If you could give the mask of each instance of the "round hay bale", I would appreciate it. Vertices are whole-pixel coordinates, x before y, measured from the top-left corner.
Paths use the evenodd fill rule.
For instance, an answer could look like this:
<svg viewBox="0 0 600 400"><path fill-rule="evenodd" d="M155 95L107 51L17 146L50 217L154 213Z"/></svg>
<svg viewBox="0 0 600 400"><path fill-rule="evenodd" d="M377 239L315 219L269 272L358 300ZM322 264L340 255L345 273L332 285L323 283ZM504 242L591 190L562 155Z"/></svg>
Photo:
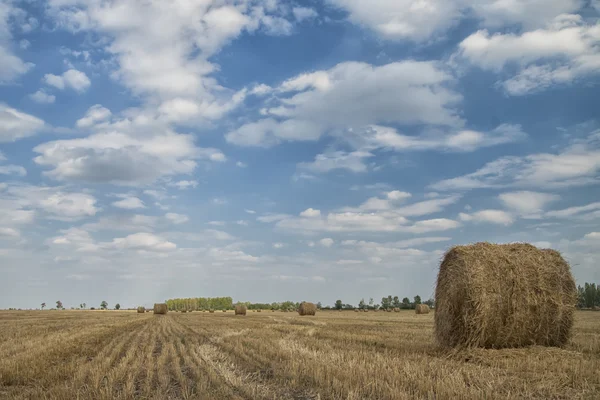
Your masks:
<svg viewBox="0 0 600 400"><path fill-rule="evenodd" d="M216 311L213 310L209 310L209 313L213 313Z"/></svg>
<svg viewBox="0 0 600 400"><path fill-rule="evenodd" d="M168 308L166 304L164 303L155 303L154 306L154 314L167 314L168 310Z"/></svg>
<svg viewBox="0 0 600 400"><path fill-rule="evenodd" d="M557 251L549 249L540 250L532 245L523 243L501 245L486 243L477 243L472 245L452 247L446 254L440 266L435 295L436 306L435 319L435 334L438 343L443 346L498 348L511 348L531 345L554 346L564 345L570 337L577 297L575 283L568 264Z"/></svg>
<svg viewBox="0 0 600 400"><path fill-rule="evenodd" d="M261 312L263 310L259 309L258 308L257 312Z"/></svg>
<svg viewBox="0 0 600 400"><path fill-rule="evenodd" d="M299 307L298 310L299 315L304 316L310 315L313 316L316 314L317 307L314 303L306 302L302 302Z"/></svg>
<svg viewBox="0 0 600 400"><path fill-rule="evenodd" d="M394 311L390 308L386 309L386 312L390 312Z"/></svg>
<svg viewBox="0 0 600 400"><path fill-rule="evenodd" d="M592 309L592 311L600 311L600 307L596 306L593 306Z"/></svg>
<svg viewBox="0 0 600 400"><path fill-rule="evenodd" d="M228 311L226 310L222 310L222 312L226 313Z"/></svg>
<svg viewBox="0 0 600 400"><path fill-rule="evenodd" d="M395 308L394 307L393 312L400 312L400 308Z"/></svg>
<svg viewBox="0 0 600 400"><path fill-rule="evenodd" d="M360 310L359 309L355 309L354 312L360 312ZM340 309L340 311L341 311L341 310Z"/></svg>
<svg viewBox="0 0 600 400"><path fill-rule="evenodd" d="M140 306L140 307L137 308L137 313L144 313L146 312L145 308Z"/></svg>
<svg viewBox="0 0 600 400"><path fill-rule="evenodd" d="M277 311L273 309L274 310L270 310L273 312Z"/></svg>
<svg viewBox="0 0 600 400"><path fill-rule="evenodd" d="M187 310L183 310L180 312L185 313L187 312Z"/></svg>
<svg viewBox="0 0 600 400"><path fill-rule="evenodd" d="M429 314L430 310L429 306L425 304L417 304L415 308L415 313L418 314Z"/></svg>
<svg viewBox="0 0 600 400"><path fill-rule="evenodd" d="M236 305L235 308L235 315L246 315L247 311L247 307L244 305Z"/></svg>

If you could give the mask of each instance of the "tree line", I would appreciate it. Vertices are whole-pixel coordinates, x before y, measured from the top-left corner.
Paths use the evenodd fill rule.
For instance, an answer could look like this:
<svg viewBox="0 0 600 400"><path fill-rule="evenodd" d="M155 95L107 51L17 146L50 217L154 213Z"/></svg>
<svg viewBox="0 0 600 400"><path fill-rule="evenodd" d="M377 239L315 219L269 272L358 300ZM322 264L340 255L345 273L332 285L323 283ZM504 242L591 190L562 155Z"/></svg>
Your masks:
<svg viewBox="0 0 600 400"><path fill-rule="evenodd" d="M589 308L600 307L600 285L596 285L595 283L590 283L586 282L583 286L578 286L577 290L578 296L578 308Z"/></svg>
<svg viewBox="0 0 600 400"><path fill-rule="evenodd" d="M233 299L230 297L217 297L211 298L199 297L197 298L183 298L169 299L165 301L169 311L189 311L212 310L227 310L233 308Z"/></svg>

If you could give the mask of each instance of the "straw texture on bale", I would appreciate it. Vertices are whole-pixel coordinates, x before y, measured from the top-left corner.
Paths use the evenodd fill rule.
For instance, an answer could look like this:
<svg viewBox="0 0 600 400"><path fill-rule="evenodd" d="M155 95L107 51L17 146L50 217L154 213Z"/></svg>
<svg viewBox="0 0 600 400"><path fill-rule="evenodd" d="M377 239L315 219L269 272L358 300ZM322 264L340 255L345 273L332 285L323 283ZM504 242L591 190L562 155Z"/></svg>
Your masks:
<svg viewBox="0 0 600 400"><path fill-rule="evenodd" d="M137 309L137 313L145 313L146 311L144 307L138 307Z"/></svg>
<svg viewBox="0 0 600 400"><path fill-rule="evenodd" d="M244 305L236 305L235 308L235 315L246 315L247 311L247 307Z"/></svg>
<svg viewBox="0 0 600 400"><path fill-rule="evenodd" d="M440 266L435 295L436 308L435 317L435 335L439 345L454 347L512 348L531 345L554 346L564 345L570 338L576 300L576 289L569 265L557 251L547 249L541 250L532 245L520 243L499 245L487 243L477 243L472 245L452 247L446 254Z"/></svg>
<svg viewBox="0 0 600 400"><path fill-rule="evenodd" d="M417 304L415 308L415 313L418 314L427 314L431 311L430 310L427 304Z"/></svg>
<svg viewBox="0 0 600 400"><path fill-rule="evenodd" d="M163 303L155 303L154 306L154 314L167 314L168 309L167 304Z"/></svg>
<svg viewBox="0 0 600 400"><path fill-rule="evenodd" d="M313 316L316 314L317 307L314 303L306 302L302 302L299 307L298 310L299 315L304 316L310 315Z"/></svg>

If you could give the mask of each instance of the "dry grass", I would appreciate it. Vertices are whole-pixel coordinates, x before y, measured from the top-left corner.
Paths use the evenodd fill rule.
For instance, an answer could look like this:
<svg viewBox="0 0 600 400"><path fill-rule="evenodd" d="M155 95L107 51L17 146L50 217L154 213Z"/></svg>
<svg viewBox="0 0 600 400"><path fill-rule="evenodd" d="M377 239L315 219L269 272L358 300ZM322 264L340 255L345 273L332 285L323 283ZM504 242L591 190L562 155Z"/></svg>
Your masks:
<svg viewBox="0 0 600 400"><path fill-rule="evenodd" d="M568 264L557 251L548 249L541 250L527 243L499 244L482 243L453 247L446 254L440 266L435 296L436 308L435 319L436 337L440 345L494 348L513 348L531 345L560 346L567 342L570 338L577 295L575 283Z"/></svg>
<svg viewBox="0 0 600 400"><path fill-rule="evenodd" d="M563 348L534 347L502 350L480 349L444 351L435 344L433 334L434 313L416 316L413 310L390 313L321 312L309 319L283 312L255 314L251 313L245 318L236 318L234 313L170 313L159 318L125 311L94 312L80 311L0 312L0 399L348 399L600 399L600 312L576 312L572 341Z"/></svg>

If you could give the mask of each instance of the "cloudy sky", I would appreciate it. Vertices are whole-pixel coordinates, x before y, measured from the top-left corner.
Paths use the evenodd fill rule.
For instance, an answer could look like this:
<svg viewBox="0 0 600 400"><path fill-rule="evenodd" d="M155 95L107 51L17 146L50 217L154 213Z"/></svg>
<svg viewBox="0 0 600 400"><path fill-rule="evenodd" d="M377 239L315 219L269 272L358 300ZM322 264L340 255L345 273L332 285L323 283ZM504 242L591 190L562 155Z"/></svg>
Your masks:
<svg viewBox="0 0 600 400"><path fill-rule="evenodd" d="M119 302L128 307L173 297L226 296L252 301L311 300L331 304L337 299L356 304L362 297L433 295L439 259L450 246L478 241L507 242L524 241L561 250L572 265L577 282L600 281L600 33L599 0L196 0L62 0L32 1L0 0L0 307L34 307L61 299L65 306Z"/></svg>

